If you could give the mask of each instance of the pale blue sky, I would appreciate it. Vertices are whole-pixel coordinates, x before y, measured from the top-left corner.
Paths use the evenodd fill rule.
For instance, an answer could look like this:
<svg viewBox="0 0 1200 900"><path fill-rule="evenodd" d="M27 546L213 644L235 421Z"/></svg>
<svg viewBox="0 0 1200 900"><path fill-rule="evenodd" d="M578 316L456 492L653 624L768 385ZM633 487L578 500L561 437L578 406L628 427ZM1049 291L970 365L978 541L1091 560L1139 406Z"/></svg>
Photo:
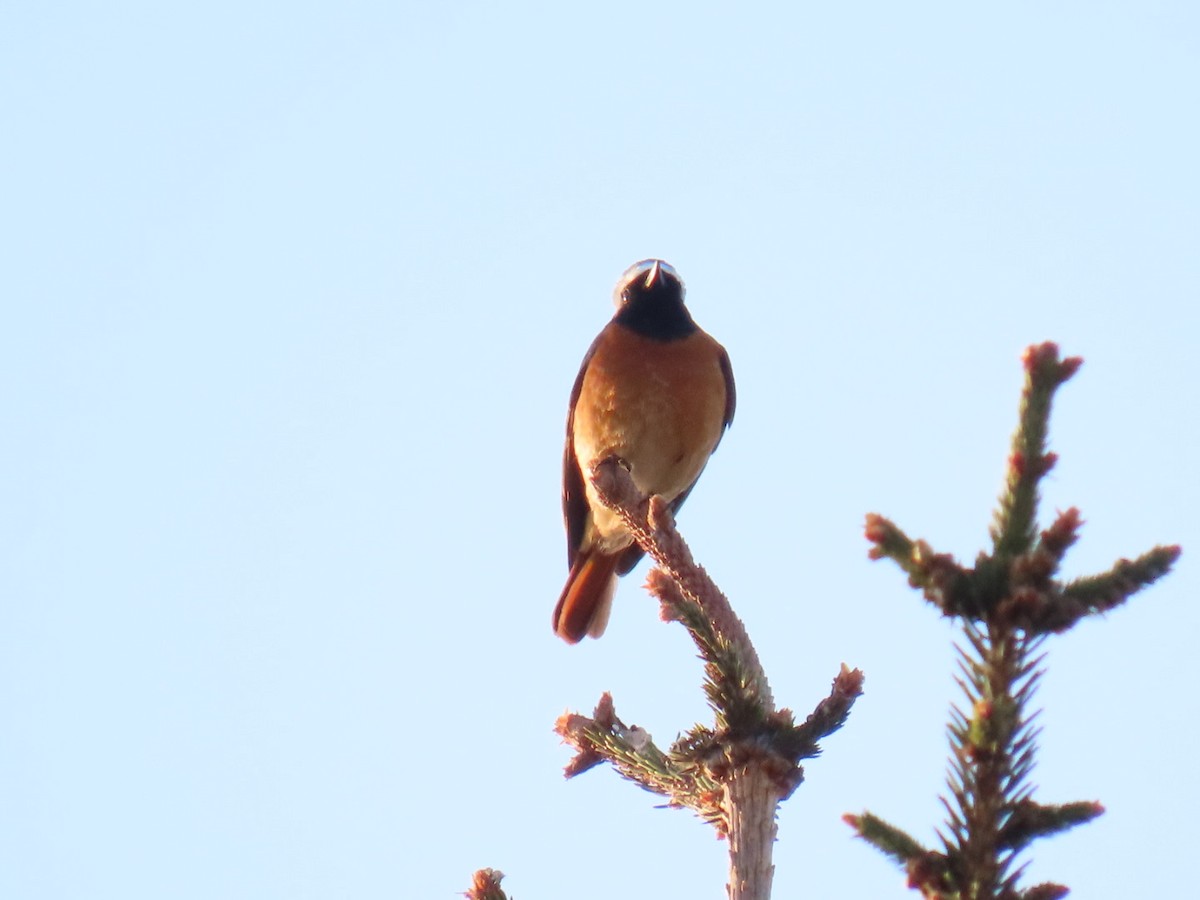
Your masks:
<svg viewBox="0 0 1200 900"><path fill-rule="evenodd" d="M451 898L481 865L502 868L516 897L723 896L725 853L705 826L601 770L564 784L553 719L612 690L619 714L664 742L706 715L694 653L681 628L661 624L635 573L622 584L606 638L571 649L552 636L548 618L566 572L558 495L565 402L583 352L610 314L610 287L631 261L661 255L681 271L695 318L728 347L739 385L738 417L679 521L696 554L731 597L756 641L780 702L806 714L844 661L866 671L866 694L781 814L777 896L904 897L901 875L838 820L842 812L871 809L927 840L939 820L954 634L890 566L868 562L861 518L874 510L968 560L984 540L1016 412L1022 348L1048 338L1087 363L1061 394L1051 433L1061 463L1046 484L1046 511L1077 504L1087 523L1066 574L1086 574L1161 542L1186 545L1177 573L1123 609L1050 644L1039 783L1044 802L1099 798L1109 810L1098 822L1038 846L1029 872L1097 898L1165 895L1193 880L1198 606L1197 448L1200 443L1200 14L1187 2L1018 4L988 11L955 4L628 4L8 4L0 13L0 745L0 896L16 898Z"/></svg>

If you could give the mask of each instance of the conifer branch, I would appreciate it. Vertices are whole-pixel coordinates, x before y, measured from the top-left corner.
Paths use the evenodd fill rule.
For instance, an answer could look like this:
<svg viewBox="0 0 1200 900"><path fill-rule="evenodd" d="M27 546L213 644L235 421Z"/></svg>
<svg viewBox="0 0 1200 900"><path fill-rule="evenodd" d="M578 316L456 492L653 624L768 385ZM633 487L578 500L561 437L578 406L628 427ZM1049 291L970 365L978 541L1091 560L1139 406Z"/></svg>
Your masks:
<svg viewBox="0 0 1200 900"><path fill-rule="evenodd" d="M929 851L907 833L869 812L858 814L845 814L842 819L858 832L861 837L901 864L906 865L928 855Z"/></svg>
<svg viewBox="0 0 1200 900"><path fill-rule="evenodd" d="M1168 573L1181 554L1181 547L1177 545L1156 547L1133 560L1119 559L1108 572L1071 581L1063 589L1064 600L1077 602L1085 608L1085 614L1106 612L1125 602L1130 596L1153 583Z"/></svg>
<svg viewBox="0 0 1200 900"><path fill-rule="evenodd" d="M1018 851L1038 837L1047 836L1090 821L1105 812L1103 806L1096 802L1084 801L1055 805L1040 805L1028 799L1014 805L1009 818L1000 832L1001 846Z"/></svg>
<svg viewBox="0 0 1200 900"><path fill-rule="evenodd" d="M578 751L564 771L567 777L573 777L605 761L610 762L623 777L668 800L668 805L690 808L706 821L715 822L720 820L720 809L714 798L720 791L719 785L700 768L683 763L678 752L664 753L653 742L648 732L635 726L627 726L616 717L611 694L604 693L592 717L566 713L555 723L555 732Z"/></svg>
<svg viewBox="0 0 1200 900"><path fill-rule="evenodd" d="M730 854L729 900L767 900L774 870L772 859L777 806L804 780L801 761L820 754L819 741L843 726L862 688L862 672L842 666L828 695L799 726L789 709L777 709L764 670L744 627L725 597L693 557L676 529L669 507L660 497L641 498L627 471L614 459L596 465L591 478L601 500L620 515L637 543L658 566L648 577L647 588L661 602L663 619L684 624L704 659L705 692L716 719L712 727L696 725L663 753L644 730L626 725L615 716L611 696L604 694L592 717L569 713L559 718L554 729L577 753L565 770L569 778L607 760L621 776L667 799L667 806L688 808L715 827L719 836L728 839Z"/></svg>
<svg viewBox="0 0 1200 900"><path fill-rule="evenodd" d="M950 555L935 553L925 541L911 539L891 521L880 515L872 513L866 516L865 536L874 545L868 553L871 559L891 559L909 576L909 586L920 589L928 601L939 608L944 615L951 616L966 608L973 608L973 585L969 572Z"/></svg>
<svg viewBox="0 0 1200 900"><path fill-rule="evenodd" d="M713 665L719 657L736 666L736 678L732 679L746 704L764 710L773 709L773 697L764 671L743 624L733 611L730 603L701 566L696 564L688 547L676 529L670 508L661 497L642 498L628 473L615 457L599 462L592 474L593 484L602 502L618 513L638 544L678 589L678 595L663 599L665 618L682 621L702 651L711 651ZM648 582L652 591L662 584L662 578ZM733 707L743 706L730 697Z"/></svg>
<svg viewBox="0 0 1200 900"><path fill-rule="evenodd" d="M1055 900L1068 892L1062 885L1046 883L1021 891L1016 856L1037 838L1060 832L1098 816L1104 809L1095 801L1045 805L1035 802L1028 781L1036 756L1037 712L1029 710L1042 670L1041 643L1048 634L1066 631L1086 615L1106 612L1167 573L1181 553L1178 546L1157 547L1131 561L1122 559L1107 572L1065 583L1054 580L1066 552L1077 540L1082 521L1077 509L1062 511L1045 531L1037 532L1038 485L1058 459L1045 448L1054 392L1080 368L1079 358L1061 359L1054 343L1029 347L1023 358L1026 376L1002 494L991 527L992 547L968 567L908 535L880 514L867 515L866 531L872 559L891 558L908 576L909 583L945 614L960 620L964 636L956 679L966 703L952 707L948 729L952 751L942 852L928 851L902 831L869 813L844 817L860 836L905 867L911 885L927 897L960 900Z"/></svg>
<svg viewBox="0 0 1200 900"><path fill-rule="evenodd" d="M1058 460L1055 454L1046 452L1045 446L1052 400L1056 389L1073 376L1082 364L1082 359L1075 357L1060 360L1057 345L1048 342L1027 348L1023 358L1026 378L1019 409L1019 425L1013 437L1004 493L1001 497L992 530L995 557L1003 559L1010 558L1029 549L1035 534L1038 484Z"/></svg>

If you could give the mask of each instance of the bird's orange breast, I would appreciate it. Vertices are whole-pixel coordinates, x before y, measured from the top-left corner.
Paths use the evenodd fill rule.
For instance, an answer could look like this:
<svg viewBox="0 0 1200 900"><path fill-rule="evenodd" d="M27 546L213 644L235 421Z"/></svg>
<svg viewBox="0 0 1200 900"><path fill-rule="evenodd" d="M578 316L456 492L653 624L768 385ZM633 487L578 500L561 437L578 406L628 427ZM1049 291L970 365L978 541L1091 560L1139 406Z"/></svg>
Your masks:
<svg viewBox="0 0 1200 900"><path fill-rule="evenodd" d="M611 322L598 341L583 378L573 416L573 438L576 457L584 474L596 462L615 455L628 463L635 484L645 494L659 494L670 502L694 483L721 437L726 412L727 386L721 362L724 352L717 342L701 330L681 339L666 341L645 337ZM601 536L607 536L619 527L601 513L593 523ZM602 504L592 503L593 514L605 509Z"/></svg>

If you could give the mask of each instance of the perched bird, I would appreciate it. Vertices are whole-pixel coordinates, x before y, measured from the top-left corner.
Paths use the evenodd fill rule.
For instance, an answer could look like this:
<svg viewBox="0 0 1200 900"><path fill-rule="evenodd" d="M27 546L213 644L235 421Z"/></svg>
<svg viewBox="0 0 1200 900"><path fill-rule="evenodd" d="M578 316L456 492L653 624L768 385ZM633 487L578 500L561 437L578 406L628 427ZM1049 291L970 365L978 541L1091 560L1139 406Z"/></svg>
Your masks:
<svg viewBox="0 0 1200 900"><path fill-rule="evenodd" d="M660 260L652 259L635 263L622 276L613 292L617 311L587 351L571 394L564 455L563 500L570 572L553 614L554 632L571 644L588 635L600 637L607 623L617 578L632 571L642 554L618 516L599 501L589 480L592 466L613 456L623 462L643 495L659 494L677 511L691 491L734 414L736 391L728 355L722 346L697 326L684 304L684 286L675 268Z"/></svg>

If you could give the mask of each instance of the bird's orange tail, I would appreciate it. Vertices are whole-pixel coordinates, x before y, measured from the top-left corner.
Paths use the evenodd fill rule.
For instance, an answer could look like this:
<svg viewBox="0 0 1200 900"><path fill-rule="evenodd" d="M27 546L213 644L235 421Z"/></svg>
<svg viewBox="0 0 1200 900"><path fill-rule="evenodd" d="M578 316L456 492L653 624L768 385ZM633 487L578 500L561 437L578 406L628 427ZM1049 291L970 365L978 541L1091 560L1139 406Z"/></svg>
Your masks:
<svg viewBox="0 0 1200 900"><path fill-rule="evenodd" d="M572 567L565 586L553 613L553 626L556 633L570 644L578 643L584 636L599 637L606 627L616 586L616 569L621 554L606 554L593 550L579 555Z"/></svg>

